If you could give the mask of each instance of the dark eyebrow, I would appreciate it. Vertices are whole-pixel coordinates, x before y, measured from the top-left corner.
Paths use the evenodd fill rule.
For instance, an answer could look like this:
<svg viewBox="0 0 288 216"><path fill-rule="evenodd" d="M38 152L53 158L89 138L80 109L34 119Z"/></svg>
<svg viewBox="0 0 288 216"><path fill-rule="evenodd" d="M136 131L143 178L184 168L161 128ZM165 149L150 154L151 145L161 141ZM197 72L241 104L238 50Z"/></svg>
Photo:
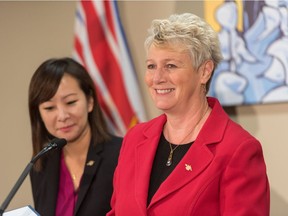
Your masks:
<svg viewBox="0 0 288 216"><path fill-rule="evenodd" d="M64 95L64 99L70 96L73 96L78 94L76 93L71 93L69 94L65 96Z"/></svg>

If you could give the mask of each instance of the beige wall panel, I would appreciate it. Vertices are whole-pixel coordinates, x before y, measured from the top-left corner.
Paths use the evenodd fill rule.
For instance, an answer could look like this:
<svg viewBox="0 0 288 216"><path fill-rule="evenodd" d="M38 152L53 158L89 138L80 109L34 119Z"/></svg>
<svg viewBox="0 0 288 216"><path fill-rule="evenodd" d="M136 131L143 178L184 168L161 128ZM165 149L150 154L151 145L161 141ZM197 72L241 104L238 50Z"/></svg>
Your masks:
<svg viewBox="0 0 288 216"><path fill-rule="evenodd" d="M1 100L0 113L0 168L1 172L0 179L0 200L1 204L30 160L32 148L31 143L30 127L28 111L28 86L32 74L41 62L48 58L70 55L72 49L73 41L75 2L62 2L10 1L4 2L0 1L0 62L0 96ZM30 204L32 204L32 200L29 177L28 176L8 207L10 209Z"/></svg>

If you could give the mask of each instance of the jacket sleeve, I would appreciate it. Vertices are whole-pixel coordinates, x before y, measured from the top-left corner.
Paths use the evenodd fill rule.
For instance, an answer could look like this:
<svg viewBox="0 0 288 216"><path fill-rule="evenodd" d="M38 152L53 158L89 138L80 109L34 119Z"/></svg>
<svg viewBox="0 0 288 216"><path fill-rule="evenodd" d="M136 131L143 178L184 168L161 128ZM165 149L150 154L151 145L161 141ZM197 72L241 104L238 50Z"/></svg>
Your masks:
<svg viewBox="0 0 288 216"><path fill-rule="evenodd" d="M118 188L114 186L116 185L115 184L117 176L117 167L114 173L114 177L113 182L114 190L112 196L110 204L111 206L111 210L105 215L108 216L114 216L116 215L115 212L116 194L116 189L114 188Z"/></svg>
<svg viewBox="0 0 288 216"><path fill-rule="evenodd" d="M33 171L33 167L29 174L30 182L32 192L33 202L35 207L35 205L36 199L35 201L36 194L35 177L36 179L35 174L36 176L34 169Z"/></svg>
<svg viewBox="0 0 288 216"><path fill-rule="evenodd" d="M222 188L220 193L221 205L221 215L231 215L236 216L240 215L267 216L269 215L270 199L269 183L268 181L262 148L259 142L253 138L252 138L240 144L230 160L222 179Z"/></svg>
<svg viewBox="0 0 288 216"><path fill-rule="evenodd" d="M119 187L119 183L118 185L117 181L119 177L119 168L121 161L121 156L122 156L125 143L126 139L124 138L122 142L122 143L118 159L118 164L114 172L113 179L113 190L112 197L110 202L111 210L105 215L108 216L115 216L116 214L115 212L117 196L117 188ZM127 134L129 133L128 131Z"/></svg>

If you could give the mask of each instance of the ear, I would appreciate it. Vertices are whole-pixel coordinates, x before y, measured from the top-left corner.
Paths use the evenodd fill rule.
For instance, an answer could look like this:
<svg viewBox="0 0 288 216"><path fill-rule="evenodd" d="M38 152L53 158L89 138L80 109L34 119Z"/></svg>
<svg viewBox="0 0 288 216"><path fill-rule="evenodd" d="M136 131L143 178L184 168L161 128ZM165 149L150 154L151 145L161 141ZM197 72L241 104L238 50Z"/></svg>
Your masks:
<svg viewBox="0 0 288 216"><path fill-rule="evenodd" d="M92 96L89 96L87 103L88 101L88 113L89 113L93 110L94 106L94 100Z"/></svg>
<svg viewBox="0 0 288 216"><path fill-rule="evenodd" d="M201 68L202 69L201 72L201 84L205 84L204 85L210 80L214 67L214 64L212 60L208 60L204 62Z"/></svg>

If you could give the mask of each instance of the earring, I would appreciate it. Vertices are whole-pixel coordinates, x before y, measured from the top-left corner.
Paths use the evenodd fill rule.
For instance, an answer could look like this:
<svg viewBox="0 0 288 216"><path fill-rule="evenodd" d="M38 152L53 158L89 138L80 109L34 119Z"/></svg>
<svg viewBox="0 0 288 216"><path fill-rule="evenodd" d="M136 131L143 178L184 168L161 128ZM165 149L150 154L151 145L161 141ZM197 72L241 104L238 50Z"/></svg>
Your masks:
<svg viewBox="0 0 288 216"><path fill-rule="evenodd" d="M202 86L203 91L206 96L207 91L206 88L206 84L201 84Z"/></svg>

